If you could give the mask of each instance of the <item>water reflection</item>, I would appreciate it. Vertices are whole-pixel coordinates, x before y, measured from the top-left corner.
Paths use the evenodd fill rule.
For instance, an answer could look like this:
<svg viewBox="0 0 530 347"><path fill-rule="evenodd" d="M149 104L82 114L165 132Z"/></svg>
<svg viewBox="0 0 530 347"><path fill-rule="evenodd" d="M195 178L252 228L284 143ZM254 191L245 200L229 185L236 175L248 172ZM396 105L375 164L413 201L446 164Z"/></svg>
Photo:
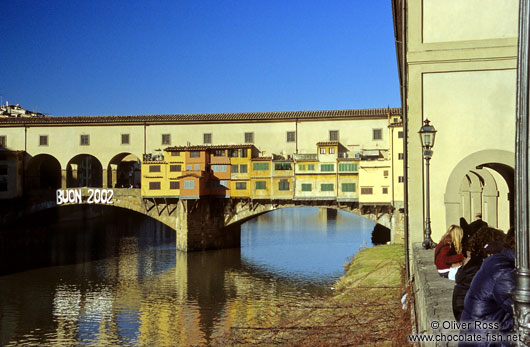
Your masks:
<svg viewBox="0 0 530 347"><path fill-rule="evenodd" d="M70 233L82 233L84 239L97 240L86 243L81 256L55 253L53 266L0 276L0 345L116 345L191 345L206 344L237 327L266 327L277 323L286 316L285 305L294 305L303 297L326 295L329 291L328 284L343 273L340 268L345 258L353 254L363 242L369 241L372 224L352 215L340 212L330 217L327 211L315 209L286 209L263 215L242 227L242 248L189 254L176 252L174 234L165 227L131 214L121 215L117 219L129 221L115 224L111 223L112 218L85 220L82 225L68 226ZM65 226L58 221L49 232L58 244L67 244L73 236L68 234L65 241L52 232ZM54 252L77 253L83 244L75 241L76 248L54 248ZM66 229L58 232L64 236ZM62 265L57 259L65 260Z"/></svg>

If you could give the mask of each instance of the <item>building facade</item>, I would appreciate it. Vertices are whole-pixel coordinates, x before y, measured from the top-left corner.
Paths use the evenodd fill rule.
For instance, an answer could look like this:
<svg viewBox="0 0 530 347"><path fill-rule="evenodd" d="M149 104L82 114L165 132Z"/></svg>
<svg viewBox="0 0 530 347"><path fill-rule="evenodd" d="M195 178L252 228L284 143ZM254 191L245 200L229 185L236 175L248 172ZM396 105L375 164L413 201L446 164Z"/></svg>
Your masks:
<svg viewBox="0 0 530 347"><path fill-rule="evenodd" d="M408 228L411 242L423 241L426 193L423 152L418 132L427 118L437 131L430 167L430 204L433 240L437 242L451 224L458 224L461 216L472 222L476 213L482 213L483 218L491 226L507 230L513 222L513 188L515 141L515 104L518 1L470 0L466 1L452 0L441 1L423 0L393 0L394 23L404 114L406 146Z"/></svg>

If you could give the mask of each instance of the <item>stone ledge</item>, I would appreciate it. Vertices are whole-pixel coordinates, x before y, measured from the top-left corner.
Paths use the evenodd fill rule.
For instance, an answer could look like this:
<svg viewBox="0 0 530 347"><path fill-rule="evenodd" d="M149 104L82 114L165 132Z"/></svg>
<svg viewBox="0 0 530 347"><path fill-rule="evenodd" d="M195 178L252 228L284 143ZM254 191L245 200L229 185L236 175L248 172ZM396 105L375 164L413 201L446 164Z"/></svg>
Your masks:
<svg viewBox="0 0 530 347"><path fill-rule="evenodd" d="M434 250L424 250L419 242L412 246L412 257L411 267L413 279L413 286L414 290L417 333L422 334L458 334L458 330L443 329L442 326L436 329L432 329L431 322L436 321L442 324L443 321L450 322L455 321L452 310L452 296L454 285L454 281L443 278L438 275L434 262ZM422 346L456 346L458 343L439 342L421 343Z"/></svg>

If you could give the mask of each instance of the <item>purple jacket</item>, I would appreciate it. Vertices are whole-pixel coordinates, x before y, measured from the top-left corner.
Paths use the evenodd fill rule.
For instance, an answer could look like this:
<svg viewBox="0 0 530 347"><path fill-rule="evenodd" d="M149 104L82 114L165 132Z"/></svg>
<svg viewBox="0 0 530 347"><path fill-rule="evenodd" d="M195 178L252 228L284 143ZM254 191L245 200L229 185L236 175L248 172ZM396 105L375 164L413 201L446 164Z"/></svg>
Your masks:
<svg viewBox="0 0 530 347"><path fill-rule="evenodd" d="M513 303L510 294L515 285L514 273L515 267L515 254L513 249L504 248L501 252L490 257L484 260L480 269L476 274L472 281L471 286L465 297L464 308L461 318L461 322L472 322L469 329L465 330L461 330L461 334L468 333L483 334L481 335L491 334L508 333L513 330L513 320L512 307ZM474 346L489 346L491 343L485 342L478 344ZM474 322L491 323L488 325L478 325ZM459 346L464 346L467 344L459 344ZM506 345L497 343L496 345Z"/></svg>

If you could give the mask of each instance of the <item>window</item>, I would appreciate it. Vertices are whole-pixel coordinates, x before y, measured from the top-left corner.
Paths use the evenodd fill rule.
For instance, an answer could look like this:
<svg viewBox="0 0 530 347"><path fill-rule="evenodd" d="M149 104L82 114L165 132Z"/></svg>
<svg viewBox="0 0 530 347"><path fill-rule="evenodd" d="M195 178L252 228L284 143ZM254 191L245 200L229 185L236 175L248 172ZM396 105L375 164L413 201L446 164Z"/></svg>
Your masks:
<svg viewBox="0 0 530 347"><path fill-rule="evenodd" d="M371 187L361 187L361 194L368 195L374 194L373 193L373 188Z"/></svg>
<svg viewBox="0 0 530 347"><path fill-rule="evenodd" d="M245 164L241 164L239 167L239 172L242 173L248 173L248 166Z"/></svg>
<svg viewBox="0 0 530 347"><path fill-rule="evenodd" d="M398 138L403 138L404 133L402 132L404 131L399 131L398 134Z"/></svg>
<svg viewBox="0 0 530 347"><path fill-rule="evenodd" d="M404 158L404 153L398 153L398 158L399 160L403 160Z"/></svg>
<svg viewBox="0 0 530 347"><path fill-rule="evenodd" d="M220 180L219 182L221 187L226 188L228 188L228 181L226 180Z"/></svg>
<svg viewBox="0 0 530 347"><path fill-rule="evenodd" d="M247 183L245 182L236 182L236 190L245 190L247 187Z"/></svg>
<svg viewBox="0 0 530 347"><path fill-rule="evenodd" d="M373 140L382 140L382 129L373 129Z"/></svg>
<svg viewBox="0 0 530 347"><path fill-rule="evenodd" d="M170 165L170 172L180 172L181 170L181 165Z"/></svg>
<svg viewBox="0 0 530 347"><path fill-rule="evenodd" d="M254 133L252 132L245 132L244 137L245 144L246 143L254 143Z"/></svg>
<svg viewBox="0 0 530 347"><path fill-rule="evenodd" d="M301 190L307 192L313 191L312 190L312 184L302 184L301 186Z"/></svg>
<svg viewBox="0 0 530 347"><path fill-rule="evenodd" d="M195 187L195 181L191 180L185 180L184 183L184 189L194 189Z"/></svg>
<svg viewBox="0 0 530 347"><path fill-rule="evenodd" d="M404 176L399 176L398 178L398 182L401 183L405 182L404 181Z"/></svg>
<svg viewBox="0 0 530 347"><path fill-rule="evenodd" d="M129 134L121 134L121 144L128 144L130 143L130 139Z"/></svg>
<svg viewBox="0 0 530 347"><path fill-rule="evenodd" d="M212 142L212 134L210 133L204 133L203 136L203 143L206 144L211 144Z"/></svg>
<svg viewBox="0 0 530 347"><path fill-rule="evenodd" d="M214 172L227 172L228 168L227 165L221 164L215 164L211 165L211 167Z"/></svg>
<svg viewBox="0 0 530 347"><path fill-rule="evenodd" d="M149 172L161 172L161 166L159 165L150 165L149 168Z"/></svg>
<svg viewBox="0 0 530 347"><path fill-rule="evenodd" d="M339 139L339 131L337 130L330 130L329 133L329 140L332 141L338 141Z"/></svg>
<svg viewBox="0 0 530 347"><path fill-rule="evenodd" d="M0 165L0 175L8 175L8 166L6 165Z"/></svg>
<svg viewBox="0 0 530 347"><path fill-rule="evenodd" d="M334 189L334 184L321 184L321 191L324 192L333 191Z"/></svg>
<svg viewBox="0 0 530 347"><path fill-rule="evenodd" d="M256 171L262 171L269 170L269 163L265 163L267 162L263 163L253 163L253 170Z"/></svg>
<svg viewBox="0 0 530 347"><path fill-rule="evenodd" d="M218 149L214 150L214 156L218 157L225 156L226 156L226 150L222 149Z"/></svg>
<svg viewBox="0 0 530 347"><path fill-rule="evenodd" d="M161 183L159 182L149 182L149 189L152 190L160 190L161 188Z"/></svg>
<svg viewBox="0 0 530 347"><path fill-rule="evenodd" d="M315 165L313 164L308 164L308 171L314 171L315 169Z"/></svg>
<svg viewBox="0 0 530 347"><path fill-rule="evenodd" d="M355 192L355 183L342 183L342 192Z"/></svg>
<svg viewBox="0 0 530 347"><path fill-rule="evenodd" d="M280 180L279 183L279 188L277 188L281 191L285 191L289 190L289 181L287 180Z"/></svg>
<svg viewBox="0 0 530 347"><path fill-rule="evenodd" d="M287 134L287 142L295 142L295 132L293 131L288 131Z"/></svg>
<svg viewBox="0 0 530 347"><path fill-rule="evenodd" d="M329 154L334 154L335 152L335 148L329 148Z"/></svg>
<svg viewBox="0 0 530 347"><path fill-rule="evenodd" d="M6 144L6 140L7 140L6 136L0 136L0 147L4 147L8 146Z"/></svg>
<svg viewBox="0 0 530 347"><path fill-rule="evenodd" d="M243 158L247 158L248 156L248 149L246 148L242 148L244 149L240 149L240 157Z"/></svg>
<svg viewBox="0 0 530 347"><path fill-rule="evenodd" d="M306 169L306 165L304 164L298 164L298 170L305 171Z"/></svg>
<svg viewBox="0 0 530 347"><path fill-rule="evenodd" d="M384 170L383 172L383 176L386 178L387 176L388 178L389 172L388 170Z"/></svg>
<svg viewBox="0 0 530 347"><path fill-rule="evenodd" d="M345 172L347 171L352 172L356 172L357 170L357 164L355 163L339 163L339 172Z"/></svg>
<svg viewBox="0 0 530 347"><path fill-rule="evenodd" d="M171 143L171 141L170 134L162 134L162 145L170 145Z"/></svg>
<svg viewBox="0 0 530 347"><path fill-rule="evenodd" d="M173 151L172 153L171 151L171 156L180 156L180 151Z"/></svg>
<svg viewBox="0 0 530 347"><path fill-rule="evenodd" d="M326 154L326 148L320 148L320 154Z"/></svg>
<svg viewBox="0 0 530 347"><path fill-rule="evenodd" d="M170 189L179 189L180 187L180 185L178 181L170 181Z"/></svg>
<svg viewBox="0 0 530 347"><path fill-rule="evenodd" d="M8 188L7 181L0 181L0 191L8 191Z"/></svg>
<svg viewBox="0 0 530 347"><path fill-rule="evenodd" d="M39 138L39 145L42 146L48 146L48 136L46 135L40 135Z"/></svg>
<svg viewBox="0 0 530 347"><path fill-rule="evenodd" d="M238 149L229 149L229 157L238 157L239 152Z"/></svg>
<svg viewBox="0 0 530 347"><path fill-rule="evenodd" d="M291 170L291 163L285 162L281 162L279 163L275 163L275 170Z"/></svg>
<svg viewBox="0 0 530 347"><path fill-rule="evenodd" d="M388 194L388 187L382 187L382 194Z"/></svg>
<svg viewBox="0 0 530 347"><path fill-rule="evenodd" d="M193 165L189 164L186 165L186 170L188 171L192 171L193 167Z"/></svg>
<svg viewBox="0 0 530 347"><path fill-rule="evenodd" d="M238 168L239 169L238 165L231 165L231 173L239 173L239 172Z"/></svg>
<svg viewBox="0 0 530 347"><path fill-rule="evenodd" d="M189 154L190 157L193 158L199 158L200 156L200 151L190 151Z"/></svg>
<svg viewBox="0 0 530 347"><path fill-rule="evenodd" d="M80 145L84 146L88 146L90 141L89 140L89 135L80 135Z"/></svg>
<svg viewBox="0 0 530 347"><path fill-rule="evenodd" d="M200 164L195 164L195 171L199 171L200 169Z"/></svg>
<svg viewBox="0 0 530 347"><path fill-rule="evenodd" d="M324 172L330 172L334 171L334 164L321 164L320 167L321 167L321 171Z"/></svg>
<svg viewBox="0 0 530 347"><path fill-rule="evenodd" d="M255 184L256 190L265 190L266 188L266 181L256 181L256 186Z"/></svg>

